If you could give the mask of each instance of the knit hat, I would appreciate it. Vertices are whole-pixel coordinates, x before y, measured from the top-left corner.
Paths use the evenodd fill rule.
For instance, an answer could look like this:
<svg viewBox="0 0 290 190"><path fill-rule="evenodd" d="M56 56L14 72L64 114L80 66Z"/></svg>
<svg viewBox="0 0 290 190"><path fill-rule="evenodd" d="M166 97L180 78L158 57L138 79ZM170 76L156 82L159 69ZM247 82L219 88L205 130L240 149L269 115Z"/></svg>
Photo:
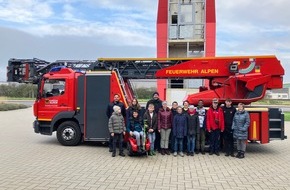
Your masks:
<svg viewBox="0 0 290 190"><path fill-rule="evenodd" d="M159 93L158 92L154 92L152 96L153 97L155 96L153 95L158 95L159 97Z"/></svg>
<svg viewBox="0 0 290 190"><path fill-rule="evenodd" d="M113 109L115 113L116 112L121 109L120 107L115 105L114 107L113 105Z"/></svg>

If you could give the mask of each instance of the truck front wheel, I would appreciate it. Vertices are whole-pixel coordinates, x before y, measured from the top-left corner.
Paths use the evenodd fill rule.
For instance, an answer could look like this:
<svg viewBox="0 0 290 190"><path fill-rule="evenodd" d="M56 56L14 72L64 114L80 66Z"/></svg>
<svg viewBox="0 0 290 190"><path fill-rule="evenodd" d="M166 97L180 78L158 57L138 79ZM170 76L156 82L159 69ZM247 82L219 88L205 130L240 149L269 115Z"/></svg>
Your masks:
<svg viewBox="0 0 290 190"><path fill-rule="evenodd" d="M77 123L76 123L72 121L66 121L62 123L61 123L58 128L57 131L57 138L60 143L65 146L75 146L79 144L81 140L81 131Z"/></svg>

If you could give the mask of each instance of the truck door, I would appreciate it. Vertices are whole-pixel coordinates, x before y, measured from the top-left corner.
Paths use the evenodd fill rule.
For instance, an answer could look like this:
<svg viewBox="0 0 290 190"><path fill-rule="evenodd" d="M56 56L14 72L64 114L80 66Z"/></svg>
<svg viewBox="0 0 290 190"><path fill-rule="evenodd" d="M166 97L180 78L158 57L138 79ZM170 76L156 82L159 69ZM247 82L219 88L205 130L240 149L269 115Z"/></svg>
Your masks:
<svg viewBox="0 0 290 190"><path fill-rule="evenodd" d="M38 120L49 121L51 121L56 114L62 111L68 111L69 109L68 101L69 99L69 93L68 85L66 85L66 79L58 79L45 78L42 82L42 89L41 97L38 101Z"/></svg>

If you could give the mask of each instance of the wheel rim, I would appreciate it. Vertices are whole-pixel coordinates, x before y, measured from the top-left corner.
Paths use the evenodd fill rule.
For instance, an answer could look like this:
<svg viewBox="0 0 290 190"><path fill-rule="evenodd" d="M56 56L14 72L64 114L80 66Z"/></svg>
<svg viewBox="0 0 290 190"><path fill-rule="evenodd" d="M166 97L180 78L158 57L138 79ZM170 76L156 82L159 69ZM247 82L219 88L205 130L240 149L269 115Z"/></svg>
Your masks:
<svg viewBox="0 0 290 190"><path fill-rule="evenodd" d="M75 130L73 128L69 127L70 128L65 128L62 133L62 138L67 141L72 140L75 136Z"/></svg>

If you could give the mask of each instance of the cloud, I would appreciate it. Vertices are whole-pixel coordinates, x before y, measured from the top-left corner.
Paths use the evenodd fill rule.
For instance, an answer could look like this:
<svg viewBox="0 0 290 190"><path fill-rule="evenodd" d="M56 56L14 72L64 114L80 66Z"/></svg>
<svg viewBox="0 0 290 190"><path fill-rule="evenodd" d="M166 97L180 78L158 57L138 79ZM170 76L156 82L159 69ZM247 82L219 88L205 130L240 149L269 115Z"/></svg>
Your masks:
<svg viewBox="0 0 290 190"><path fill-rule="evenodd" d="M41 20L44 19L51 17L53 15L53 11L48 3L35 0L11 0L7 1L1 1L0 4L0 19L9 22L13 22L27 24L36 23L40 23Z"/></svg>
<svg viewBox="0 0 290 190"><path fill-rule="evenodd" d="M94 60L100 57L155 57L156 47L142 46L129 46L122 42L115 43L111 42L109 44L108 39L102 38L98 38L87 36L79 37L81 36L45 36L41 37L37 36L13 29L9 29L0 27L0 39L1 43L5 44L5 48L2 48L0 52L0 81L6 81L6 68L9 58L23 58L30 59L35 57L46 60L51 62L59 59L66 60L71 60L75 59L80 60L84 59L89 60Z"/></svg>
<svg viewBox="0 0 290 190"><path fill-rule="evenodd" d="M290 6L290 1L286 0L278 0L274 2L271 0L259 0L255 1L249 0L238 0L234 1L221 0L216 1L217 29L217 55L259 55L272 54L276 55L283 65L286 72L284 81L290 81L289 71L290 71L288 64L290 63L290 58L289 54L290 50L290 27L289 23L290 11L288 10Z"/></svg>
<svg viewBox="0 0 290 190"><path fill-rule="evenodd" d="M66 1L50 0L45 3L35 0L26 0L16 6L17 0L5 1L9 3L0 3L0 10L8 9L9 14L5 16L0 16L0 20L22 23L15 28L31 34L42 37L49 36L63 36L86 37L92 37L100 39L106 39L108 43L115 43L121 45L142 46L155 47L155 21L156 17L155 15L157 7L153 10L148 8L156 4L153 0L144 2L134 0L128 4L127 2L122 0L110 1L94 1L86 0L82 1L78 0ZM43 16L37 16L42 14L35 7L46 7L44 12ZM23 11L16 13L15 7L18 7ZM12 14L19 15L20 19L14 18ZM106 12L109 10L113 10L113 12ZM29 12L33 13L28 17Z"/></svg>

